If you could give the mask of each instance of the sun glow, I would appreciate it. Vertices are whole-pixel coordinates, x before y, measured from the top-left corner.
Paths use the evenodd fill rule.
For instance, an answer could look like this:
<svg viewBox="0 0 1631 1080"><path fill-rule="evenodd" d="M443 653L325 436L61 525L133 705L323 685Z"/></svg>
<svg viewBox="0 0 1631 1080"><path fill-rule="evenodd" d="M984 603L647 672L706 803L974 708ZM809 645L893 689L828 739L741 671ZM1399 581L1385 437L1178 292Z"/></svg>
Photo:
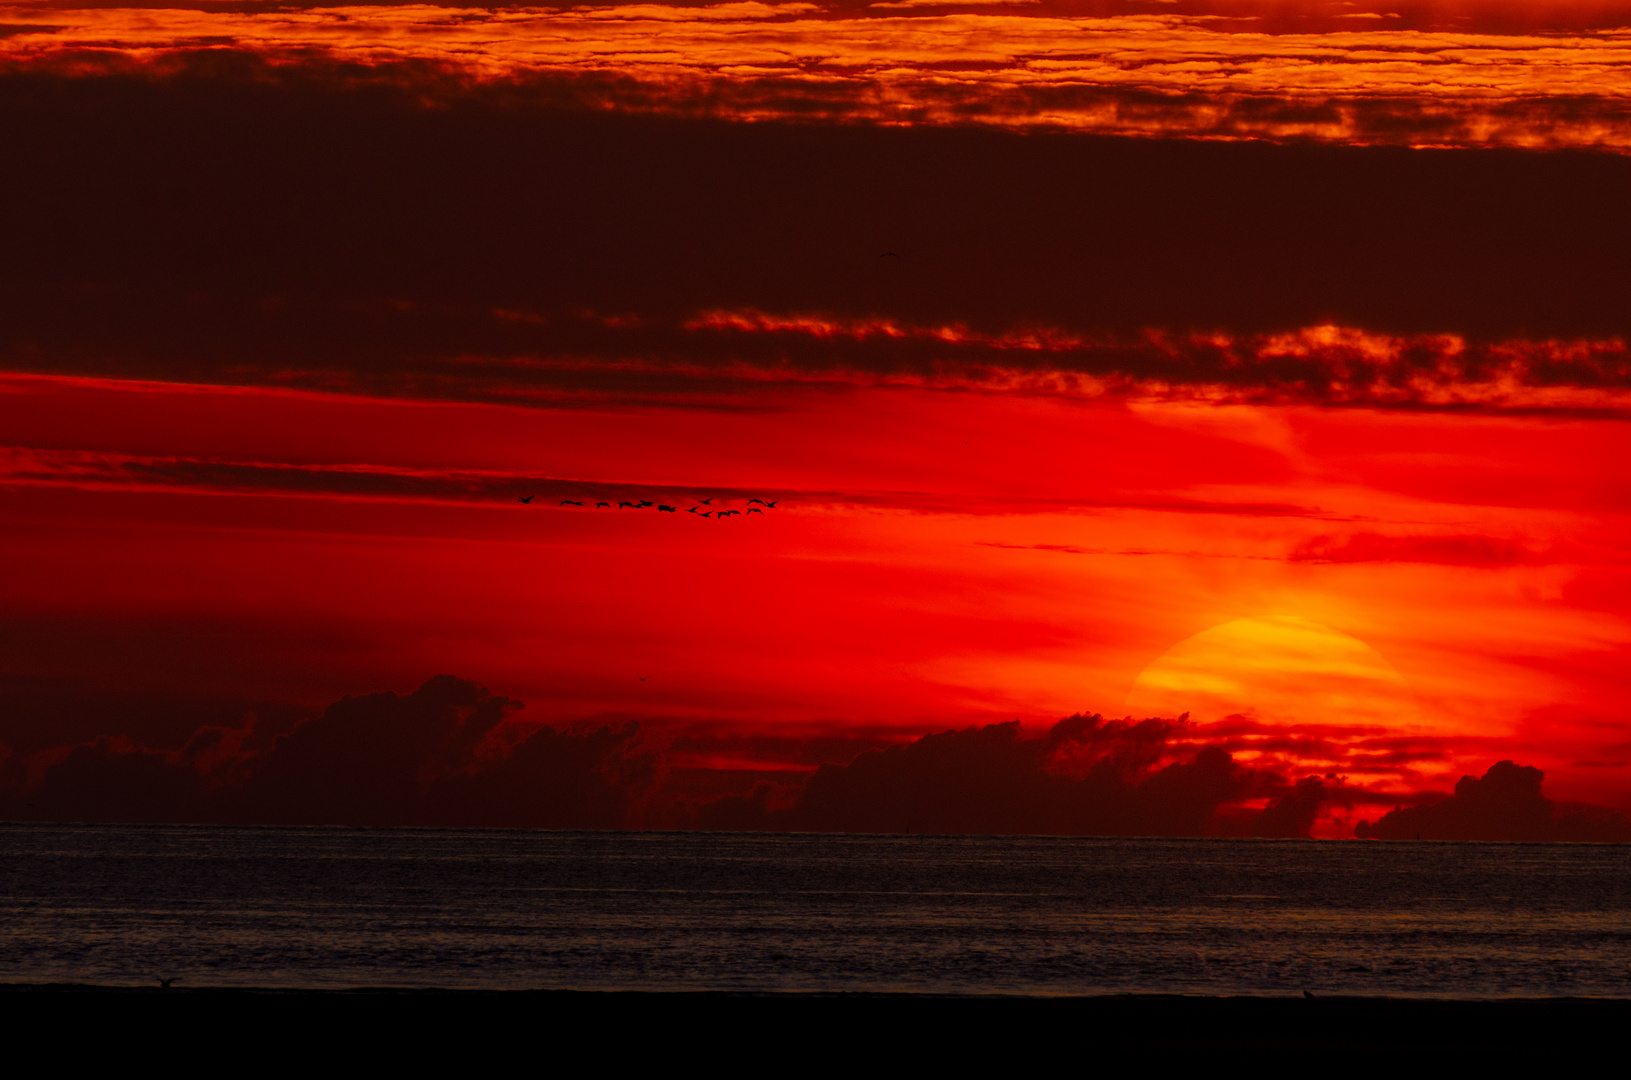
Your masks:
<svg viewBox="0 0 1631 1080"><path fill-rule="evenodd" d="M1290 615L1238 619L1207 629L1175 645L1140 672L1126 701L1126 713L1137 716L1174 716L1188 712L1198 723L1214 722L1238 713L1267 722L1336 724L1396 729L1421 725L1421 710L1404 678L1382 655L1359 639L1308 619Z"/></svg>

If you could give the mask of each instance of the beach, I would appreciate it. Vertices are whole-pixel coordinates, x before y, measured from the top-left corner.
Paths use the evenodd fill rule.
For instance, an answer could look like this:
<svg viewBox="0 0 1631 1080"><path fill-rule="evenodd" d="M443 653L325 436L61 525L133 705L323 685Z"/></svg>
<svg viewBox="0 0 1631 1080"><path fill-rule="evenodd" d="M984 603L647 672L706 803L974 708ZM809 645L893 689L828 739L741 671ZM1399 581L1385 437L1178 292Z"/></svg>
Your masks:
<svg viewBox="0 0 1631 1080"><path fill-rule="evenodd" d="M960 995L676 992L478 991L359 989L337 991L93 986L69 984L0 984L0 1007L15 1022L87 1024L106 1032L188 1031L237 1039L246 1029L281 1032L268 1057L298 1054L320 1045L394 1044L390 1053L474 1053L497 1047L541 1049L557 1036L594 1044L619 1058L638 1059L683 1046L698 1054L725 1054L721 1040L747 1048L775 1048L780 1067L850 1057L879 1059L909 1052L924 1061L1007 1057L1015 1061L1061 1050L1090 1060L1108 1051L1144 1053L1166 1060L1256 1053L1342 1055L1337 1061L1440 1058L1447 1061L1545 1053L1558 1065L1621 1046L1631 1015L1631 1001L1581 998L1486 1000L1404 998L1129 995L1046 997Z"/></svg>

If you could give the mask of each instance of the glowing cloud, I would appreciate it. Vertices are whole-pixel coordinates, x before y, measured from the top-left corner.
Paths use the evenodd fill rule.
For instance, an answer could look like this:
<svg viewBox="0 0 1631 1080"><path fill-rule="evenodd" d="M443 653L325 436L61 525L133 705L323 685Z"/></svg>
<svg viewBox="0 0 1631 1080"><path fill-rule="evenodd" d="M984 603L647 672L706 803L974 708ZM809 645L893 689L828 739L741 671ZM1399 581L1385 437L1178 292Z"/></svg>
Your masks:
<svg viewBox="0 0 1631 1080"><path fill-rule="evenodd" d="M1083 18L1041 11L981 11L977 5L874 4L864 17L807 4L731 3L693 8L648 4L605 7L461 9L417 5L315 8L255 12L14 6L0 11L11 32L0 41L0 63L78 70L135 65L161 70L197 52L242 51L281 65L324 61L400 73L436 92L426 70L439 72L444 93L470 80L551 86L547 94L601 107L742 118L821 117L907 123L1043 126L1104 133L1331 140L1419 145L1589 146L1631 151L1631 30L1601 29L1506 34L1398 27L1378 11L1325 19L1318 32L1267 32L1257 15L1143 14Z"/></svg>

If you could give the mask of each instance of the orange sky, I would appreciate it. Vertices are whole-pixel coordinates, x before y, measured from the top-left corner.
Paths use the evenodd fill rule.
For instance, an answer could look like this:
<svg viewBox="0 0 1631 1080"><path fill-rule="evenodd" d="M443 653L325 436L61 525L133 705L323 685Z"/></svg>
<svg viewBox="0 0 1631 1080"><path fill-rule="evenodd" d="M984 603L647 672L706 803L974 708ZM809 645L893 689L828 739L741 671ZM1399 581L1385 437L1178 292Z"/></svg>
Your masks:
<svg viewBox="0 0 1631 1080"><path fill-rule="evenodd" d="M1308 619L1372 646L1403 677L1416 712L1384 719L1294 715L1309 743L1264 751L1276 765L1339 771L1387 790L1410 791L1511 754L1547 769L1554 796L1621 802L1626 776L1626 529L1618 464L1631 449L1623 421L1506 417L1445 419L1432 415L1108 401L1069 396L857 390L815 397L771 391L745 408L520 408L21 377L0 394L9 450L3 555L19 574L10 592L12 664L38 674L321 702L360 687L407 686L432 670L471 672L529 702L528 722L565 722L604 715L802 732L849 726L906 732L1015 718L1040 725L1081 709L1120 716L1140 671L1185 637L1243 617ZM741 509L755 496L780 501L769 514L718 522L682 512L702 498ZM594 499L641 496L683 504L680 514L593 509ZM1388 738L1416 743L1406 760L1372 760ZM1232 742L1251 758L1264 735L1239 731ZM399 493L379 478L409 478Z"/></svg>
<svg viewBox="0 0 1631 1080"><path fill-rule="evenodd" d="M1507 757L1545 769L1550 797L1631 809L1631 547L1626 280L1631 19L1612 6L940 4L281 9L201 3L182 9L13 4L0 14L4 140L21 149L0 193L8 237L0 315L0 678L309 708L451 672L527 702L515 729L640 721L663 769L712 771L714 795L926 732L1018 720L1034 733L1073 713L1191 715L1161 761L1214 745L1281 786L1309 775L1347 778L1315 830L1327 836ZM146 737L94 724L74 736L1 735L0 771L23 791L86 734Z"/></svg>

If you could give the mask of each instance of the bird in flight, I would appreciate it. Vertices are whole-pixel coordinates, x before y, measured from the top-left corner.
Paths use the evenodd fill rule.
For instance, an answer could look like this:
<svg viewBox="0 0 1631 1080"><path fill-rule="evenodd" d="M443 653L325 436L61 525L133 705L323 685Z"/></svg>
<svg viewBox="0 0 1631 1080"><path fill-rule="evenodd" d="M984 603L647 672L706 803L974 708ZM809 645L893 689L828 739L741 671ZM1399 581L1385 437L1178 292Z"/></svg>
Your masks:
<svg viewBox="0 0 1631 1080"><path fill-rule="evenodd" d="M745 512L749 514L758 513L763 514L763 510L756 508L750 508Z"/></svg>
<svg viewBox="0 0 1631 1080"><path fill-rule="evenodd" d="M174 982L178 981L180 977L174 977L166 978L158 977L157 980L162 989L169 989Z"/></svg>
<svg viewBox="0 0 1631 1080"><path fill-rule="evenodd" d="M711 504L713 497L708 497L710 498L699 500L700 504L705 505Z"/></svg>
<svg viewBox="0 0 1631 1080"><path fill-rule="evenodd" d="M770 501L763 504L768 508L775 508L780 500L776 500Z"/></svg>
<svg viewBox="0 0 1631 1080"><path fill-rule="evenodd" d="M748 505L752 505L756 503L762 505L769 505L762 500L757 498L748 500Z"/></svg>
<svg viewBox="0 0 1631 1080"><path fill-rule="evenodd" d="M571 505L580 507L583 505L581 501L565 500L561 500L560 505L564 506L567 505Z"/></svg>
<svg viewBox="0 0 1631 1080"><path fill-rule="evenodd" d="M686 512L694 514L698 513L698 507L694 506L690 508L688 508Z"/></svg>
<svg viewBox="0 0 1631 1080"><path fill-rule="evenodd" d="M639 508L650 507L654 505L650 500L642 500L635 504L635 508Z"/></svg>
<svg viewBox="0 0 1631 1080"><path fill-rule="evenodd" d="M741 511L729 510L720 510L717 516L721 518L733 515L740 515Z"/></svg>
<svg viewBox="0 0 1631 1080"><path fill-rule="evenodd" d="M637 677L641 682L647 681L647 677L641 676L643 677Z"/></svg>
<svg viewBox="0 0 1631 1080"><path fill-rule="evenodd" d="M891 251L889 252L885 252L879 257L898 257L896 253Z"/></svg>
<svg viewBox="0 0 1631 1080"><path fill-rule="evenodd" d="M518 496L518 502L525 504L530 504L536 496L529 495L527 496Z"/></svg>
<svg viewBox="0 0 1631 1080"><path fill-rule="evenodd" d="M621 501L618 505L618 509L625 508L636 508L634 503L626 501Z"/></svg>
<svg viewBox="0 0 1631 1080"><path fill-rule="evenodd" d="M601 501L596 503L596 508L610 508L610 502Z"/></svg>
<svg viewBox="0 0 1631 1080"><path fill-rule="evenodd" d="M660 512L676 512L677 508L673 506L665 505L658 505L657 508Z"/></svg>
<svg viewBox="0 0 1631 1080"><path fill-rule="evenodd" d="M713 512L709 511L710 512L702 512L699 516L705 517L705 518L714 516Z"/></svg>

